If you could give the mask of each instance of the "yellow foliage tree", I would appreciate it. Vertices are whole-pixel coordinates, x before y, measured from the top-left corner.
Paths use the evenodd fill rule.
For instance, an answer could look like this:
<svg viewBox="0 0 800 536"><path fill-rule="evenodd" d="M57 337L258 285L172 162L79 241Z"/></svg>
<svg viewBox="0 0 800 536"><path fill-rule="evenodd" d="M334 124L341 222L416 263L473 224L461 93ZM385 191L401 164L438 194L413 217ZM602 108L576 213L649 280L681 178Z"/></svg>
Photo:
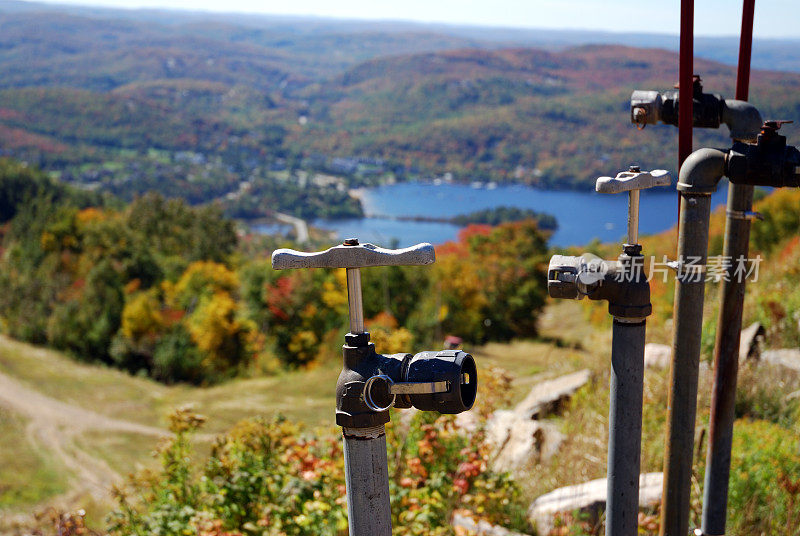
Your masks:
<svg viewBox="0 0 800 536"><path fill-rule="evenodd" d="M296 356L298 362L305 364L310 363L316 359L318 350L318 339L313 331L305 330L294 332L288 345L288 350Z"/></svg>
<svg viewBox="0 0 800 536"><path fill-rule="evenodd" d="M323 284L322 300L325 306L333 310L337 313L342 315L347 314L348 308L348 300L346 278L346 269L334 270L334 276L333 280L327 279Z"/></svg>
<svg viewBox="0 0 800 536"><path fill-rule="evenodd" d="M172 284L168 282L164 283L164 288L168 304L174 308L186 308L197 304L203 298L210 298L219 292L230 293L238 289L239 283L236 273L232 271L222 264L210 261L198 261L190 264L176 283Z"/></svg>
<svg viewBox="0 0 800 536"><path fill-rule="evenodd" d="M192 313L186 320L186 325L193 341L199 349L207 355L204 364L214 369L225 370L229 367L242 361L247 351L247 343L252 326L236 317L236 303L229 293L220 290L208 298L203 298Z"/></svg>
<svg viewBox="0 0 800 536"><path fill-rule="evenodd" d="M412 352L413 335L408 329L404 328L388 329L380 326L374 328L370 328L370 336L371 340L375 345L376 351L383 354L390 354L404 352Z"/></svg>
<svg viewBox="0 0 800 536"><path fill-rule="evenodd" d="M134 341L138 341L146 337L155 337L161 332L164 326L164 320L160 310L160 302L153 291L135 293L126 303L122 312L121 331L124 336Z"/></svg>
<svg viewBox="0 0 800 536"><path fill-rule="evenodd" d="M398 323L394 316L386 312L381 312L368 322L371 340L375 345L377 351L384 354L388 354L404 352L409 352L412 347L413 339L412 333L407 329L403 327L398 327Z"/></svg>

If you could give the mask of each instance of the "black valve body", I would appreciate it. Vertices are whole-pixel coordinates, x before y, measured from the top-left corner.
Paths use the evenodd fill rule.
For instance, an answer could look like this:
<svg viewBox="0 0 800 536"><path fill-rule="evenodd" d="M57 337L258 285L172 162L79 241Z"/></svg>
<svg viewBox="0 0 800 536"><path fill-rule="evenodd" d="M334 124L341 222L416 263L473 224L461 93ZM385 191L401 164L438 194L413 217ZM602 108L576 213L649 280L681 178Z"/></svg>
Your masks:
<svg viewBox="0 0 800 536"><path fill-rule="evenodd" d="M755 186L788 187L800 187L800 152L796 147L786 145L786 137L778 134L772 129L765 129L758 135L757 144L751 144L740 142L734 143L728 155L726 174L734 184L743 184Z"/></svg>
<svg viewBox="0 0 800 536"><path fill-rule="evenodd" d="M703 93L701 88L699 92L695 89L693 97L692 111L693 119L693 126L697 128L717 128L721 125L724 102L724 98L717 94ZM662 98L663 105L661 111L661 119L666 124L678 126L679 110L679 105L678 90L665 91Z"/></svg>
<svg viewBox="0 0 800 536"><path fill-rule="evenodd" d="M419 409L425 411L436 411L447 414L456 414L470 409L474 403L477 390L476 366L473 357L468 353L457 350L443 350L439 351L426 351L416 354L409 363L405 381L414 382L447 381L451 387L447 392L422 395L406 396L407 402ZM468 381L462 383L462 377L466 373Z"/></svg>
<svg viewBox="0 0 800 536"><path fill-rule="evenodd" d="M477 375L475 362L471 355L462 351L448 350L421 352L413 356L409 352L388 355L378 354L373 343L369 342L369 333L353 334L348 333L343 348L344 366L337 383L336 397L337 401L336 422L339 426L350 428L366 428L382 425L389 421L389 411L375 412L366 405L363 394L365 382L373 376L386 375L395 383L415 383L448 382L449 389L445 392L429 394L401 395L396 396L394 407L405 410L413 406L421 410L437 411L441 413L454 414L469 410L474 403L477 389ZM392 398L385 382L374 382L371 394L373 401L380 407L388 406ZM461 382L465 374L468 381Z"/></svg>

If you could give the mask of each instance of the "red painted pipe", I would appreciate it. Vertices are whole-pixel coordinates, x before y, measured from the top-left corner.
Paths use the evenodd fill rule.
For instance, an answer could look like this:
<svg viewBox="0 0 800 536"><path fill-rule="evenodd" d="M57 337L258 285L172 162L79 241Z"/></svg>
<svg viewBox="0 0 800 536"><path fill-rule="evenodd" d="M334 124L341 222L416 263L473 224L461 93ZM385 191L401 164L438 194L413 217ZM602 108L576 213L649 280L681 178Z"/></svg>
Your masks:
<svg viewBox="0 0 800 536"><path fill-rule="evenodd" d="M693 34L694 0L681 0L679 79L679 166L682 166L683 162L692 152L693 77L694 73L693 62Z"/></svg>
<svg viewBox="0 0 800 536"><path fill-rule="evenodd" d="M679 170L685 159L692 153L693 97L693 36L694 0L681 0L680 42L679 61L679 128L678 150ZM678 195L678 213L680 213L681 201L682 196ZM680 233L680 219L678 219L677 232Z"/></svg>
<svg viewBox="0 0 800 536"><path fill-rule="evenodd" d="M742 21L737 76L736 92L735 99L746 101L749 97L749 89L751 58L754 17L755 0L744 0L743 5Z"/></svg>
<svg viewBox="0 0 800 536"><path fill-rule="evenodd" d="M690 419L679 411L673 411L673 394L677 386L684 387L688 384L696 393L697 371L683 370L677 367L674 355L670 376L671 389L669 393L662 498L659 536L684 536L688 534L694 425L690 424L690 429L686 430L687 420L694 422L693 414ZM681 17L679 67L679 168L692 151L693 103L693 35L694 4L693 0L681 0ZM678 301L676 298L676 306L674 318L677 318ZM679 215L681 212L681 198L679 194ZM681 240L677 241L680 250ZM680 223L678 231L680 236Z"/></svg>

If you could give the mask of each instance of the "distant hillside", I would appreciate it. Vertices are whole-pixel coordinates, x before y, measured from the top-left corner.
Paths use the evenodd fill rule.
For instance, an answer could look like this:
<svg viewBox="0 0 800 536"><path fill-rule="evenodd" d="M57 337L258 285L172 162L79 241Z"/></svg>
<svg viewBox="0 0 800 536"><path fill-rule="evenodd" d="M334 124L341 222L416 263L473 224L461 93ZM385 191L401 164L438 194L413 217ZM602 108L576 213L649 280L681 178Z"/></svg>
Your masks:
<svg viewBox="0 0 800 536"><path fill-rule="evenodd" d="M520 181L548 188L588 187L595 177L625 167L633 160L647 167L673 167L676 135L671 127L653 128L641 135L628 123L627 102L632 88L670 88L677 78L677 54L661 49L638 49L612 45L587 45L565 48L575 35L541 32L548 48L499 48L534 36L529 30L510 31L504 41L496 30L273 17L213 16L194 13L56 7L0 1L0 154L25 160L84 188L108 190L127 199L153 189L197 203L221 199L230 215L257 217L280 211L303 217L359 215L359 209L347 200L347 187L452 172L457 180ZM800 74L754 71L751 96L769 118L800 118ZM733 67L700 59L695 63L709 90L731 96L735 75ZM726 133L698 133L698 143L727 145Z"/></svg>
<svg viewBox="0 0 800 536"><path fill-rule="evenodd" d="M626 28L617 32L532 28L487 27L401 21L354 20L304 16L223 13L170 9L118 9L72 5L62 5L13 0L1 0L0 12L11 14L53 12L104 20L112 20L162 25L191 32L199 29L215 38L263 45L288 51L294 54L309 52L312 60L330 47L336 47L336 57L328 57L324 63L316 66L332 72L373 57L468 47L490 48L533 47L556 50L589 44L637 45L646 48L660 48L677 51L679 44L678 35L659 33L633 32ZM752 61L754 68L800 72L800 39L773 39L755 38ZM738 39L732 36L707 37L695 36L695 55L723 63L736 64L738 51ZM730 28L730 34L734 35L738 28Z"/></svg>
<svg viewBox="0 0 800 536"><path fill-rule="evenodd" d="M447 169L463 177L476 176L498 180L520 180L547 187L589 185L597 176L626 166L633 158L645 166L672 166L676 149L676 131L671 127L651 128L645 135L636 131L629 122L628 103L632 88L670 88L677 77L677 56L670 51L613 46L584 46L555 53L536 49L460 50L375 59L360 65L329 82L302 93L311 104L307 127L290 129L290 138L299 146L326 153L367 154L396 159L424 169ZM768 117L796 117L800 111L800 75L769 72L754 73L751 95ZM699 59L695 65L710 90L731 96L735 73L732 67ZM728 144L724 127L719 133L698 132L698 143Z"/></svg>

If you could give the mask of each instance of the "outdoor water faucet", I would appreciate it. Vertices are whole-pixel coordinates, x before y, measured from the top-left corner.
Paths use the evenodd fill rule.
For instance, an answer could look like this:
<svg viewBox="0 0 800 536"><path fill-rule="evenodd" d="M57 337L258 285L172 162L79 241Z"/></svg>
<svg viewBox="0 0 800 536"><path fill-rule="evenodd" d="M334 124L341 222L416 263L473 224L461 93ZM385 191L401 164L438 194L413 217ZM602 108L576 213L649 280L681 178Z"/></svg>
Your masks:
<svg viewBox="0 0 800 536"><path fill-rule="evenodd" d="M607 300L609 313L613 316L612 333L608 465L608 486L606 518L606 534L616 536L635 536L638 532L638 507L643 394L644 349L646 330L646 319L652 312L649 283L644 272L644 260L638 240L639 190L670 184L670 176L664 169L645 172L633 164L628 170L613 177L599 177L596 182L596 192L613 193L629 192L628 219L628 237L617 260L607 261L590 254L579 256L556 255L551 258L548 270L548 294L555 298L579 299L586 295L590 300Z"/></svg>
<svg viewBox="0 0 800 536"><path fill-rule="evenodd" d="M397 265L428 265L436 260L432 244L424 243L398 250L384 249L371 244L359 244L358 239L348 239L342 244L322 252L306 253L285 249L276 250L271 258L274 269L309 268L346 268L350 325L343 348L344 364L337 383L336 396L336 423L342 427L343 435L349 530L350 536L392 536L385 428L391 407L429 410L452 414L469 410L473 406L477 392L477 369L472 355L458 350L447 350L387 355L377 354L364 325L360 271L362 267Z"/></svg>
<svg viewBox="0 0 800 536"><path fill-rule="evenodd" d="M639 197L640 190L658 186L668 186L671 180L668 172L664 170L642 171L635 165L613 177L599 177L596 182L596 191L603 193L616 193L629 192L627 243L623 245L623 251L616 260L604 260L589 254L578 256L555 255L551 258L548 270L548 293L552 298L580 299L585 296L592 300L608 301L609 313L616 318L639 319L649 316L652 312L649 285L644 276L644 261L638 241Z"/></svg>
<svg viewBox="0 0 800 536"><path fill-rule="evenodd" d="M745 101L724 98L718 94L704 93L699 75L695 75L693 81L693 100L692 104L693 128L718 128L723 123L727 125L733 140L754 141L759 132L762 121L759 111L751 104ZM678 126L679 108L679 90L673 89L662 93L658 91L635 90L632 94L630 104L632 122L642 129L647 125L661 123Z"/></svg>
<svg viewBox="0 0 800 536"><path fill-rule="evenodd" d="M350 332L346 334L343 348L344 366L337 384L337 400L336 421L338 425L349 428L362 428L380 425L389 421L388 409L392 407L421 409L453 414L469 410L475 401L477 389L477 372L474 360L467 352L454 350L426 351L415 354L403 353L388 355L378 354L364 326L360 271L362 267L398 265L428 265L436 261L432 244L424 243L407 248L394 250L381 248L372 244L360 244L357 239L348 239L342 244L322 252L306 253L281 248L273 253L272 264L275 269L306 268L345 268L347 272Z"/></svg>
<svg viewBox="0 0 800 536"><path fill-rule="evenodd" d="M800 152L796 147L787 145L785 136L777 134L782 125L793 121L777 120L764 122L759 133L755 144L751 144L739 142L734 143L728 154L727 163L727 175L734 184L745 184L755 186L788 187L800 187Z"/></svg>

